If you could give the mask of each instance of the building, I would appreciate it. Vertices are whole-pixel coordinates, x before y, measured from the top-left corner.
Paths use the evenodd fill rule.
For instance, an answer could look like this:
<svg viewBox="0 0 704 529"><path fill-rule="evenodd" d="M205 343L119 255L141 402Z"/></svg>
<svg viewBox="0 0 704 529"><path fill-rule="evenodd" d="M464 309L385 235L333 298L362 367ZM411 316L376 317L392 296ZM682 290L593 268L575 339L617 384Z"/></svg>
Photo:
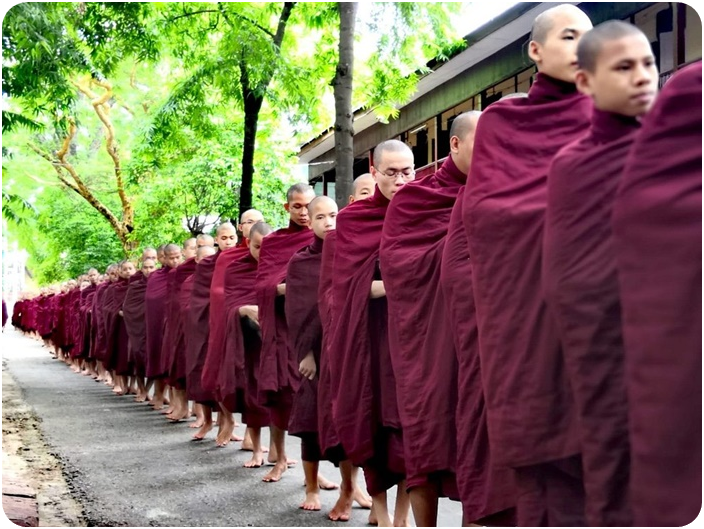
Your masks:
<svg viewBox="0 0 704 529"><path fill-rule="evenodd" d="M386 139L400 139L413 148L418 176L434 171L449 152L449 128L455 116L467 110L479 110L506 95L517 92L528 92L536 70L529 58L527 50L532 22L538 15L556 4L550 3L520 3L465 37L467 47L448 61L432 65L433 71L420 80L414 97L400 109L399 119L384 124L377 121L372 110L355 112L354 176L368 172L373 147ZM635 24L648 36L657 60L662 85L677 68L702 57L702 31L701 20L693 8L683 3L621 2L608 3L594 2L573 2L588 14L595 25L610 19L621 19ZM308 179L318 192L334 196L334 132L332 127L300 148L299 163L308 165Z"/></svg>

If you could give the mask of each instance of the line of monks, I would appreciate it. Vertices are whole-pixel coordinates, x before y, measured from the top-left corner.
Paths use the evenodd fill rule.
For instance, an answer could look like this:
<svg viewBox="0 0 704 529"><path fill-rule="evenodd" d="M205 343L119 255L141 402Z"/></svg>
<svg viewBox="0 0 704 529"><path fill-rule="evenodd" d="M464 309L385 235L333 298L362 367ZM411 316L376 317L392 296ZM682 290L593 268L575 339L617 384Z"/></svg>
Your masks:
<svg viewBox="0 0 704 529"><path fill-rule="evenodd" d="M369 507L369 498L355 487L355 469L362 467L372 506L370 523L406 526L410 505L418 526L436 525L439 496L462 501L465 525L572 526L684 526L696 518L701 506L701 61L676 72L658 96L658 73L649 41L636 26L612 20L594 28L586 15L574 5L558 5L536 18L528 51L539 72L528 93L502 99L481 112L462 113L451 124L450 155L436 173L415 181L413 151L401 141L388 140L375 147L371 174L357 178L351 203L338 212L335 202L300 183L289 188L286 205L291 224L274 232L254 209L241 215L242 242L229 222L216 229L217 253L205 235L159 252L144 251L139 273L129 261L108 268L103 284L94 270L60 294L48 294L16 304L12 325L48 339L76 370L113 380L117 394L136 390L138 399L148 399L146 381L154 383L153 406L163 407L165 385L171 386L169 417L177 421L188 416L188 400L196 402L200 439L212 428L212 410L219 411L219 445L232 440L233 412L241 413L252 458L245 466L262 466L261 428L271 428L270 460L276 463L263 480L278 481L290 463L284 445L285 432L300 437L306 483L305 509L320 509L318 463L323 458L339 466L342 482L331 520L348 520L353 501ZM386 491L398 487L393 517L387 508Z"/></svg>

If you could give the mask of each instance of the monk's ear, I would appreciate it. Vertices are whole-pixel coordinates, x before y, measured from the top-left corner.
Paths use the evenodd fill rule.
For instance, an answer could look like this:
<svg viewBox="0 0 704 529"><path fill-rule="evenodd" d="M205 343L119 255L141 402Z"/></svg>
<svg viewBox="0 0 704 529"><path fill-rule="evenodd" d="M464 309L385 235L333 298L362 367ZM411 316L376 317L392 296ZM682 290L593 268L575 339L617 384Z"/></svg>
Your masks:
<svg viewBox="0 0 704 529"><path fill-rule="evenodd" d="M459 151L459 138L456 136L452 136L450 139L450 148L451 152L456 153Z"/></svg>
<svg viewBox="0 0 704 529"><path fill-rule="evenodd" d="M578 91L586 95L591 97L593 94L590 75L584 70L578 69L575 75L575 83Z"/></svg>
<svg viewBox="0 0 704 529"><path fill-rule="evenodd" d="M528 54L530 58L536 65L540 65L542 61L542 49L541 45L537 42L531 39L528 46Z"/></svg>
<svg viewBox="0 0 704 529"><path fill-rule="evenodd" d="M288 202L284 204L284 207L287 212L291 211L290 210L290 207Z"/></svg>

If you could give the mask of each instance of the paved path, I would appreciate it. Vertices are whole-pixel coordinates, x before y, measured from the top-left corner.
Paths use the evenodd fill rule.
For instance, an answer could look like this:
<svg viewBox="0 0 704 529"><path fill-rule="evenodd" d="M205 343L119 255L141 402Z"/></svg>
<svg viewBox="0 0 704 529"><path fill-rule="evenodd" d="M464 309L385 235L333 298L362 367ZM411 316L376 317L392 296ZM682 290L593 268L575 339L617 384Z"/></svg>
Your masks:
<svg viewBox="0 0 704 529"><path fill-rule="evenodd" d="M147 405L133 402L132 397L117 397L105 385L74 373L62 363L53 359L40 343L14 332L9 325L2 337L2 354L12 375L23 392L24 399L42 420L41 428L47 442L64 464L70 485L83 505L90 525L168 526L364 526L370 511L355 508L350 524L328 522L325 515L335 503L338 491L321 491L322 512L304 512L297 508L304 495L303 474L300 463L285 474L281 482L268 484L260 480L269 468L249 470L241 466L251 455L238 449L239 442L220 449L215 446L213 432L204 442L190 441L192 430L183 423L171 424ZM441 504L440 526L461 526L461 506L444 498ZM300 441L290 436L286 449L291 457L300 459ZM332 465L326 462L320 465L324 475L331 479L339 475ZM268 433L263 433L264 441L268 443ZM237 433L244 434L241 425Z"/></svg>

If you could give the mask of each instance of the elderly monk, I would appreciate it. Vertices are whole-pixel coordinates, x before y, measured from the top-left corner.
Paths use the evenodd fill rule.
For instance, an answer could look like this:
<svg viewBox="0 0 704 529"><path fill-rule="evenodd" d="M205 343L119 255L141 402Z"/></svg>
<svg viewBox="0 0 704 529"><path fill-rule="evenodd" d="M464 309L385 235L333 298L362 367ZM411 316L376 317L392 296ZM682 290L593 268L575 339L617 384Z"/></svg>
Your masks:
<svg viewBox="0 0 704 529"><path fill-rule="evenodd" d="M402 433L396 398L396 385L389 352L387 303L382 274L378 262L383 225L388 206L397 192L415 177L413 153L407 145L397 140L387 140L374 149L372 173L377 184L373 196L350 204L338 215L332 294L334 307L330 370L340 378L333 399L333 420L344 450L354 464L363 467L368 490L372 497L372 512L381 527L391 525L385 492L396 484L398 492L393 524L406 525L409 508L409 499L406 491Z"/></svg>
<svg viewBox="0 0 704 529"><path fill-rule="evenodd" d="M559 149L586 133L592 108L591 100L577 91L574 83L577 66L576 47L581 36L592 27L589 18L574 5L559 5L544 12L535 20L528 53L539 69L527 98L510 98L493 103L483 113L476 132L472 166L464 195L463 216L468 242L479 338L479 348L491 453L494 465L515 468L518 491L517 513L519 526L576 525L584 524L583 492L577 415L566 374L556 325L545 304L541 284L542 232L547 201L547 175L550 162Z"/></svg>
<svg viewBox="0 0 704 529"><path fill-rule="evenodd" d="M407 485L416 522L420 526L434 526L437 522L438 497L443 496L463 500L464 521L473 523L512 506L511 489L507 495L505 484L511 485L511 479L491 483L491 467L486 458L486 424L476 412L482 389L476 384L478 362L476 347L455 349L456 337L467 323L454 321L441 282L441 263L452 212L457 196L465 184L471 161L475 131L480 112L472 111L456 116L450 129L450 155L436 173L410 183L399 190L389 206L384 223L380 252L380 267L384 274L390 321L396 325L390 335L390 352L397 384L397 394L403 435ZM472 294L468 287L461 295ZM494 501L499 494L502 502Z"/></svg>
<svg viewBox="0 0 704 529"><path fill-rule="evenodd" d="M187 398L196 402L197 424L201 424L200 429L193 435L193 439L202 440L213 427L212 418L212 409L219 410L219 406L212 391L206 391L202 384L202 377L209 341L210 290L217 261L224 254L221 251L200 261L196 269L190 301L189 313L185 323L189 331L185 336L186 356L186 384ZM236 231L232 230L230 223L225 223L216 229L216 239L220 238L218 245L220 249L230 244L236 245L237 241ZM202 418L198 415L202 410Z"/></svg>
<svg viewBox="0 0 704 529"><path fill-rule="evenodd" d="M180 263L182 255L180 246L173 244L167 244L163 251L162 268L154 272L149 278L145 295L146 343L146 376L154 382L155 391L151 404L155 410L161 410L165 402L166 378L167 369L162 361L162 348L164 341L165 320L167 307L168 283L168 273Z"/></svg>
<svg viewBox="0 0 704 529"><path fill-rule="evenodd" d="M628 152L640 127L639 119L652 107L658 88L658 72L649 40L637 27L621 21L609 21L587 32L579 42L577 54L580 68L576 76L577 88L593 100L595 109L587 135L563 148L553 160L548 177L548 195L543 244L543 283L547 302L557 326L568 377L579 419L587 524L594 526L632 526L628 484L629 467L628 418L616 257L611 229L612 206Z"/></svg>
<svg viewBox="0 0 704 529"><path fill-rule="evenodd" d="M353 194L348 196L348 204L358 200L364 199L373 194L374 190L374 180L371 173L366 173L357 177L353 182Z"/></svg>
<svg viewBox="0 0 704 529"><path fill-rule="evenodd" d="M702 495L702 325L701 196L702 171L702 64L698 62L677 72L664 86L652 109L642 121L642 127L629 154L614 204L613 228L621 297L625 351L631 450L631 497L634 526L685 526L700 514Z"/></svg>
<svg viewBox="0 0 704 529"><path fill-rule="evenodd" d="M227 221L217 228L216 239L221 254L215 266L210 287L210 301L208 341L201 378L201 383L204 390L214 395L218 403L218 434L216 438L216 444L221 447L226 446L232 440L234 433L234 417L230 410L235 407L231 405L226 406L223 398L218 390L218 375L222 365L222 360L225 354L226 332L225 286L226 272L229 265L249 252L245 244L239 248L236 227ZM233 438L241 441L241 438Z"/></svg>
<svg viewBox="0 0 704 529"><path fill-rule="evenodd" d="M258 315L262 338L260 365L258 378L260 394L264 397L262 403L270 408L271 424L270 430L276 452L268 454L270 461L276 460L274 468L262 479L266 482L275 482L280 480L289 463L285 453L285 433L288 426L293 395L292 378L296 376L298 366L290 360L288 352L288 335L284 309L286 268L289 260L294 253L311 242L313 234L308 225L308 205L315 196L314 190L307 184L295 184L288 189L284 206L289 215L289 225L268 236L263 243L260 255L256 284Z"/></svg>
<svg viewBox="0 0 704 529"><path fill-rule="evenodd" d="M128 337L128 355L129 361L133 368L133 374L137 384L136 402L144 402L148 400L149 387L145 384L146 370L146 335L145 298L148 278L156 269L156 259L148 256L152 253L157 254L153 249L148 248L143 251L141 262L141 269L130 277L122 309L125 326Z"/></svg>

